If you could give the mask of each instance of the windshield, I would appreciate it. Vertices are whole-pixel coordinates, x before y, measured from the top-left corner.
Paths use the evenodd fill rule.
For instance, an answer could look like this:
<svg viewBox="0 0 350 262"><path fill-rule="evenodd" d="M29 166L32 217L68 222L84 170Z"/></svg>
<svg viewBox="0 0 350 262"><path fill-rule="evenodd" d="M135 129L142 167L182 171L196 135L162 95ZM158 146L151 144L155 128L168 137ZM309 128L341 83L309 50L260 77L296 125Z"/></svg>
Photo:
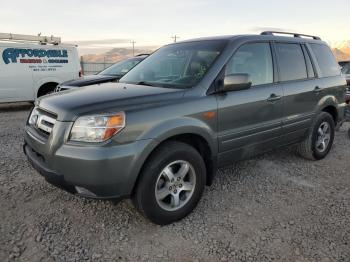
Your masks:
<svg viewBox="0 0 350 262"><path fill-rule="evenodd" d="M350 76L350 63L345 63L342 67L342 73L345 74L349 74Z"/></svg>
<svg viewBox="0 0 350 262"><path fill-rule="evenodd" d="M99 75L116 76L122 76L124 75L141 61L143 60L141 59L127 59L129 60L124 60L117 63L111 66L99 73Z"/></svg>
<svg viewBox="0 0 350 262"><path fill-rule="evenodd" d="M201 41L175 44L163 47L151 55L147 59L124 76L119 82L125 83L146 85L173 88L187 88L195 86L205 75L215 60L220 54L227 43L226 41L211 40Z"/></svg>

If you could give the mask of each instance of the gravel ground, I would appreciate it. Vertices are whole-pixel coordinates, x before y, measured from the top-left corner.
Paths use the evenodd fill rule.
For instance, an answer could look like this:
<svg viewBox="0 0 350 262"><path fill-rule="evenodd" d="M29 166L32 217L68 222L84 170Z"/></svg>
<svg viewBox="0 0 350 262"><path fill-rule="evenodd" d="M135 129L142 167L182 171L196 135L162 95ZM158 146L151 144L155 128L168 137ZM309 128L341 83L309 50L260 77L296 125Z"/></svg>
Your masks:
<svg viewBox="0 0 350 262"><path fill-rule="evenodd" d="M207 188L200 203L193 213L183 220L168 226L158 226L151 223L140 215L134 208L129 200L113 203L109 201L94 201L73 196L46 183L29 165L22 152L23 130L24 123L29 112L29 105L0 107L0 261L111 261L287 261L350 261L350 142L345 131L350 125L344 125L336 135L335 144L329 156L322 161L310 162L295 156L290 149L269 153L253 159L241 162L219 171L212 186Z"/></svg>

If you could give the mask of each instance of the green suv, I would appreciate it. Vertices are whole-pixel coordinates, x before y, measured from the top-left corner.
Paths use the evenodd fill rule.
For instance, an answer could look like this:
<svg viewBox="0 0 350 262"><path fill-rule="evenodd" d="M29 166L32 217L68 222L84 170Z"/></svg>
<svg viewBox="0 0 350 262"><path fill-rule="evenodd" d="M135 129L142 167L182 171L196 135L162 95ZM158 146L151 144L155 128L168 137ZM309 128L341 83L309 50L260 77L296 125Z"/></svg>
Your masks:
<svg viewBox="0 0 350 262"><path fill-rule="evenodd" d="M283 146L296 144L300 155L311 160L323 159L329 152L333 143L335 126L342 121L344 115L346 82L329 47L317 37L298 34L264 32L260 35L242 35L204 38L175 43L162 47L136 66L116 83L107 83L49 95L37 100L26 125L24 151L32 165L47 181L72 193L90 198L109 199L132 198L137 209L153 222L159 224L167 224L183 218L193 210L200 199L206 185L210 185L218 167Z"/></svg>

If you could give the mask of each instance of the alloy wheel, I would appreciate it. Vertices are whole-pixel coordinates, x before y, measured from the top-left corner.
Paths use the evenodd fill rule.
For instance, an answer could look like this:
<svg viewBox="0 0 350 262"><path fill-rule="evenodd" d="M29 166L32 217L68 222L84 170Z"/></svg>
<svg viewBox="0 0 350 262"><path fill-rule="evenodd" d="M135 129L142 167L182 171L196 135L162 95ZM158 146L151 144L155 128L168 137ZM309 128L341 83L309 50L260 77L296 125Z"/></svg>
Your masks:
<svg viewBox="0 0 350 262"><path fill-rule="evenodd" d="M191 198L195 189L196 183L196 176L195 171L193 167L189 162L182 160L177 160L167 165L161 172L158 177L156 184L155 191L155 195L158 205L163 209L167 211L174 211L179 209L183 207Z"/></svg>
<svg viewBox="0 0 350 262"><path fill-rule="evenodd" d="M331 137L331 130L330 126L328 122L322 122L319 127L317 131L317 135L315 147L318 152L323 153L328 147Z"/></svg>

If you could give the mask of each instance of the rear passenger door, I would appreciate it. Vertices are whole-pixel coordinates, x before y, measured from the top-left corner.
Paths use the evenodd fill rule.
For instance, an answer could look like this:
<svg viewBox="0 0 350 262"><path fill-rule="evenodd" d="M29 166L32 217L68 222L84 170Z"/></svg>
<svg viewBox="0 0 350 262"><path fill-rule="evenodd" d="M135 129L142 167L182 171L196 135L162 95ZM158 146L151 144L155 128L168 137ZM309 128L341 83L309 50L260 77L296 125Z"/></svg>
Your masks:
<svg viewBox="0 0 350 262"><path fill-rule="evenodd" d="M269 42L263 42L259 43L248 43L241 46L232 57L226 66L226 70L225 75L240 73L249 74L252 82L252 88L245 90L226 92L225 94L217 95L218 107L218 116L219 164L223 165L236 160L248 157L256 153L270 149L278 145L278 140L281 134L282 118L282 90L279 86L274 84L274 72L273 59L271 47Z"/></svg>
<svg viewBox="0 0 350 262"><path fill-rule="evenodd" d="M341 74L340 67L333 54L330 48L326 44L316 43L308 43L308 47L310 48L310 52L312 57L315 62L316 67L318 74L317 81L317 85L320 89L319 100L322 100L322 102L326 102L326 99L322 99L328 96L327 100L334 99L335 103L339 104L343 103L345 99L344 95L346 88L346 82ZM319 102L319 106L325 106L320 103ZM341 115L337 117L342 117Z"/></svg>
<svg viewBox="0 0 350 262"><path fill-rule="evenodd" d="M316 81L314 67L311 61L309 52L303 44L295 43L275 43L275 49L277 57L279 72L279 79L280 85L283 89L284 96L283 103L283 135L281 139L282 144L292 143L299 140L303 136L310 125L315 113L316 106L318 102L319 92L320 91Z"/></svg>

